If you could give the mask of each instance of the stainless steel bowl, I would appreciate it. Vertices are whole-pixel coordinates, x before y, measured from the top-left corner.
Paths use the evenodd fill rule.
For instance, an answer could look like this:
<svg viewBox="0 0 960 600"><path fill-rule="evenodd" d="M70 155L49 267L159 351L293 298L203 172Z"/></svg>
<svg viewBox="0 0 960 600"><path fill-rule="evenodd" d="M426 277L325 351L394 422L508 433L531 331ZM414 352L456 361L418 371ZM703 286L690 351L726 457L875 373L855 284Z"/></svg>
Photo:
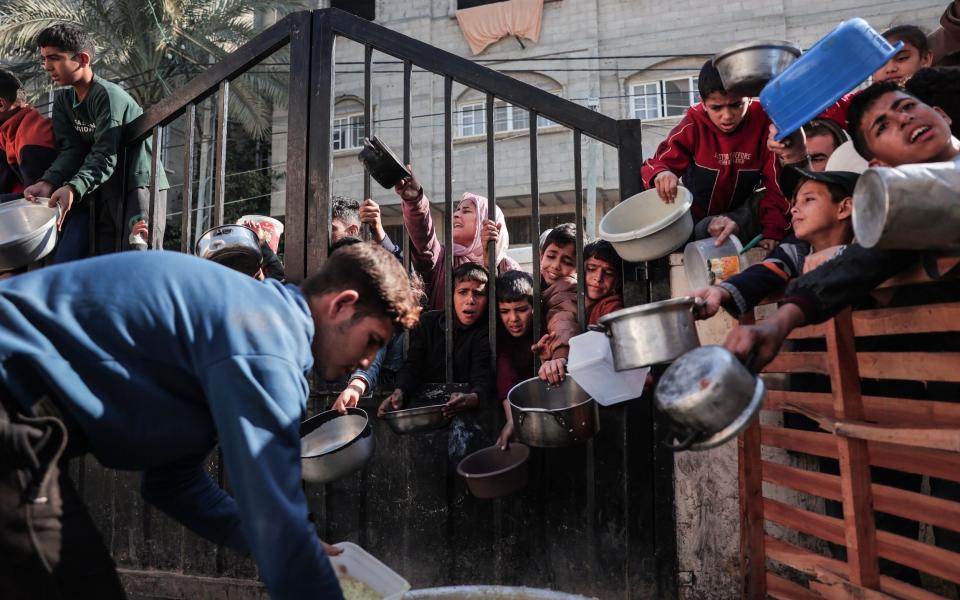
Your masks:
<svg viewBox="0 0 960 600"><path fill-rule="evenodd" d="M35 202L22 199L0 204L0 271L11 270L25 266L42 258L51 252L57 243L57 233L56 224L58 211L47 206L48 199L40 198Z"/></svg>
<svg viewBox="0 0 960 600"><path fill-rule="evenodd" d="M445 428L450 425L451 417L444 416L442 412L445 404L438 404L387 412L382 417L393 431L398 434L418 433Z"/></svg>
<svg viewBox="0 0 960 600"><path fill-rule="evenodd" d="M521 441L528 445L538 447L560 447L581 443L593 437L599 430L599 413L597 403L568 375L560 385L551 385L538 378L531 378L516 385L508 393L516 434Z"/></svg>
<svg viewBox="0 0 960 600"><path fill-rule="evenodd" d="M679 443L667 442L676 450L704 450L720 445L739 434L758 412L765 393L764 381L755 375L730 352L721 346L704 346L693 350L682 356L666 369L655 389L655 400L657 408L671 418L676 432L670 437L678 439Z"/></svg>
<svg viewBox="0 0 960 600"><path fill-rule="evenodd" d="M209 229L200 236L196 243L195 254L199 257L213 261L248 275L255 275L260 268L263 258L258 236L251 228L241 225L221 225Z"/></svg>
<svg viewBox="0 0 960 600"><path fill-rule="evenodd" d="M300 427L302 476L305 482L319 484L332 482L363 468L373 454L375 446L374 438L367 413L360 408L349 408L347 414L343 415L335 410L326 411L303 422Z"/></svg>
<svg viewBox="0 0 960 600"><path fill-rule="evenodd" d="M799 47L784 41L752 41L729 47L715 55L712 63L717 69L728 93L746 96L757 96L766 84L792 64L802 54Z"/></svg>
<svg viewBox="0 0 960 600"><path fill-rule="evenodd" d="M699 340L692 313L701 303L692 297L682 297L618 310L599 319L599 326L609 337L616 372L669 362L688 351L699 346Z"/></svg>

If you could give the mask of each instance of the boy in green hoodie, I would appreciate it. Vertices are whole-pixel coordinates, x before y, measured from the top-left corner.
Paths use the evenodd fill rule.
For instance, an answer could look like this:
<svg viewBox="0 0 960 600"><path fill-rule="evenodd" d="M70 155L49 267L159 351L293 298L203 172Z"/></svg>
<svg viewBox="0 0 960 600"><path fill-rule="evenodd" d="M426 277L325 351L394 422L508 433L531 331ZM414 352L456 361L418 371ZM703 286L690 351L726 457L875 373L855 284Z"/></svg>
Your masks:
<svg viewBox="0 0 960 600"><path fill-rule="evenodd" d="M50 206L59 205L62 211L60 225L62 233L55 262L65 262L90 255L90 232L95 229L97 236L96 253L101 254L115 250L119 236L123 250L131 249L132 228L142 219L135 216L148 214L151 150L149 142L144 141L129 148L126 172L119 163L124 129L144 112L135 100L119 86L94 75L92 67L93 43L86 32L73 25L59 24L43 29L36 37L44 68L56 84L70 88L58 93L54 100L53 115L54 132L60 154L41 179L24 190L25 196L50 198ZM169 186L162 168L157 174L158 187L164 195ZM165 218L159 217L155 226L162 229Z"/></svg>

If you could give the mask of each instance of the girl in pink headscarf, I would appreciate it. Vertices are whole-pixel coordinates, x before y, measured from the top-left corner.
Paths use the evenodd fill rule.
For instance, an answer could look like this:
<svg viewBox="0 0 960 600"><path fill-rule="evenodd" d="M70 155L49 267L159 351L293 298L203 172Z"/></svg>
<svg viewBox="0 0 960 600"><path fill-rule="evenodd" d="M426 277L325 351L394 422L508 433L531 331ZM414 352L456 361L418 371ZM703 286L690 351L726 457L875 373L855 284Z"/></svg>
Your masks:
<svg viewBox="0 0 960 600"><path fill-rule="evenodd" d="M445 285L444 260L446 249L438 240L432 219L429 202L416 178L412 176L397 184L395 190L401 198L404 222L411 240L413 265L428 285L430 309L443 309ZM496 241L497 271L501 273L513 269L518 269L519 265L505 253L510 243L504 217L499 207L495 209L496 221L487 219L488 198L465 192L452 216L453 228L453 267L472 261L487 267L488 261L485 255L487 241ZM408 170L413 173L409 164Z"/></svg>

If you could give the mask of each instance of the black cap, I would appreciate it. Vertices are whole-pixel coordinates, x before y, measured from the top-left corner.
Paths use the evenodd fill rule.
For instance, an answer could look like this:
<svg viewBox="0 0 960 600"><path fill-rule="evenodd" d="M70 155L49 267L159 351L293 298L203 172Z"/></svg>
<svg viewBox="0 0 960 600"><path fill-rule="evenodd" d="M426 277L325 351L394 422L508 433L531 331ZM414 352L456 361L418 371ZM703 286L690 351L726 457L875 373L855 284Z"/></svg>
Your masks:
<svg viewBox="0 0 960 600"><path fill-rule="evenodd" d="M852 196L860 175L859 173L844 171L827 171L819 172L786 165L781 175L781 189L787 198L791 199L795 194L801 183L808 179L838 186L848 195Z"/></svg>

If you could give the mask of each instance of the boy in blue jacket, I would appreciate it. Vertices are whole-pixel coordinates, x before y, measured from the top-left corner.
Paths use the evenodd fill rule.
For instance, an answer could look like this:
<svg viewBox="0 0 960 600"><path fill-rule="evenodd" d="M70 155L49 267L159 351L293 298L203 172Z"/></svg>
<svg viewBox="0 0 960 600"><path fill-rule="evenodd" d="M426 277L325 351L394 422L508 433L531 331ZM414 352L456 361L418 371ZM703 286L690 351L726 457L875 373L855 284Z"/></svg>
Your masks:
<svg viewBox="0 0 960 600"><path fill-rule="evenodd" d="M263 282L212 262L176 253L121 253L43 269L0 282L0 512L0 585L4 598L123 598L113 561L63 469L63 460L90 452L107 468L143 471L142 492L146 500L208 540L252 555L272 599L342 599L337 579L309 520L301 479L299 427L310 388L304 374L315 365L320 376L333 380L367 364L396 330L412 327L420 310L402 266L387 251L372 244L359 244L334 252L320 270L297 287L270 280ZM230 496L209 478L204 468L205 457L219 443L233 491Z"/></svg>

